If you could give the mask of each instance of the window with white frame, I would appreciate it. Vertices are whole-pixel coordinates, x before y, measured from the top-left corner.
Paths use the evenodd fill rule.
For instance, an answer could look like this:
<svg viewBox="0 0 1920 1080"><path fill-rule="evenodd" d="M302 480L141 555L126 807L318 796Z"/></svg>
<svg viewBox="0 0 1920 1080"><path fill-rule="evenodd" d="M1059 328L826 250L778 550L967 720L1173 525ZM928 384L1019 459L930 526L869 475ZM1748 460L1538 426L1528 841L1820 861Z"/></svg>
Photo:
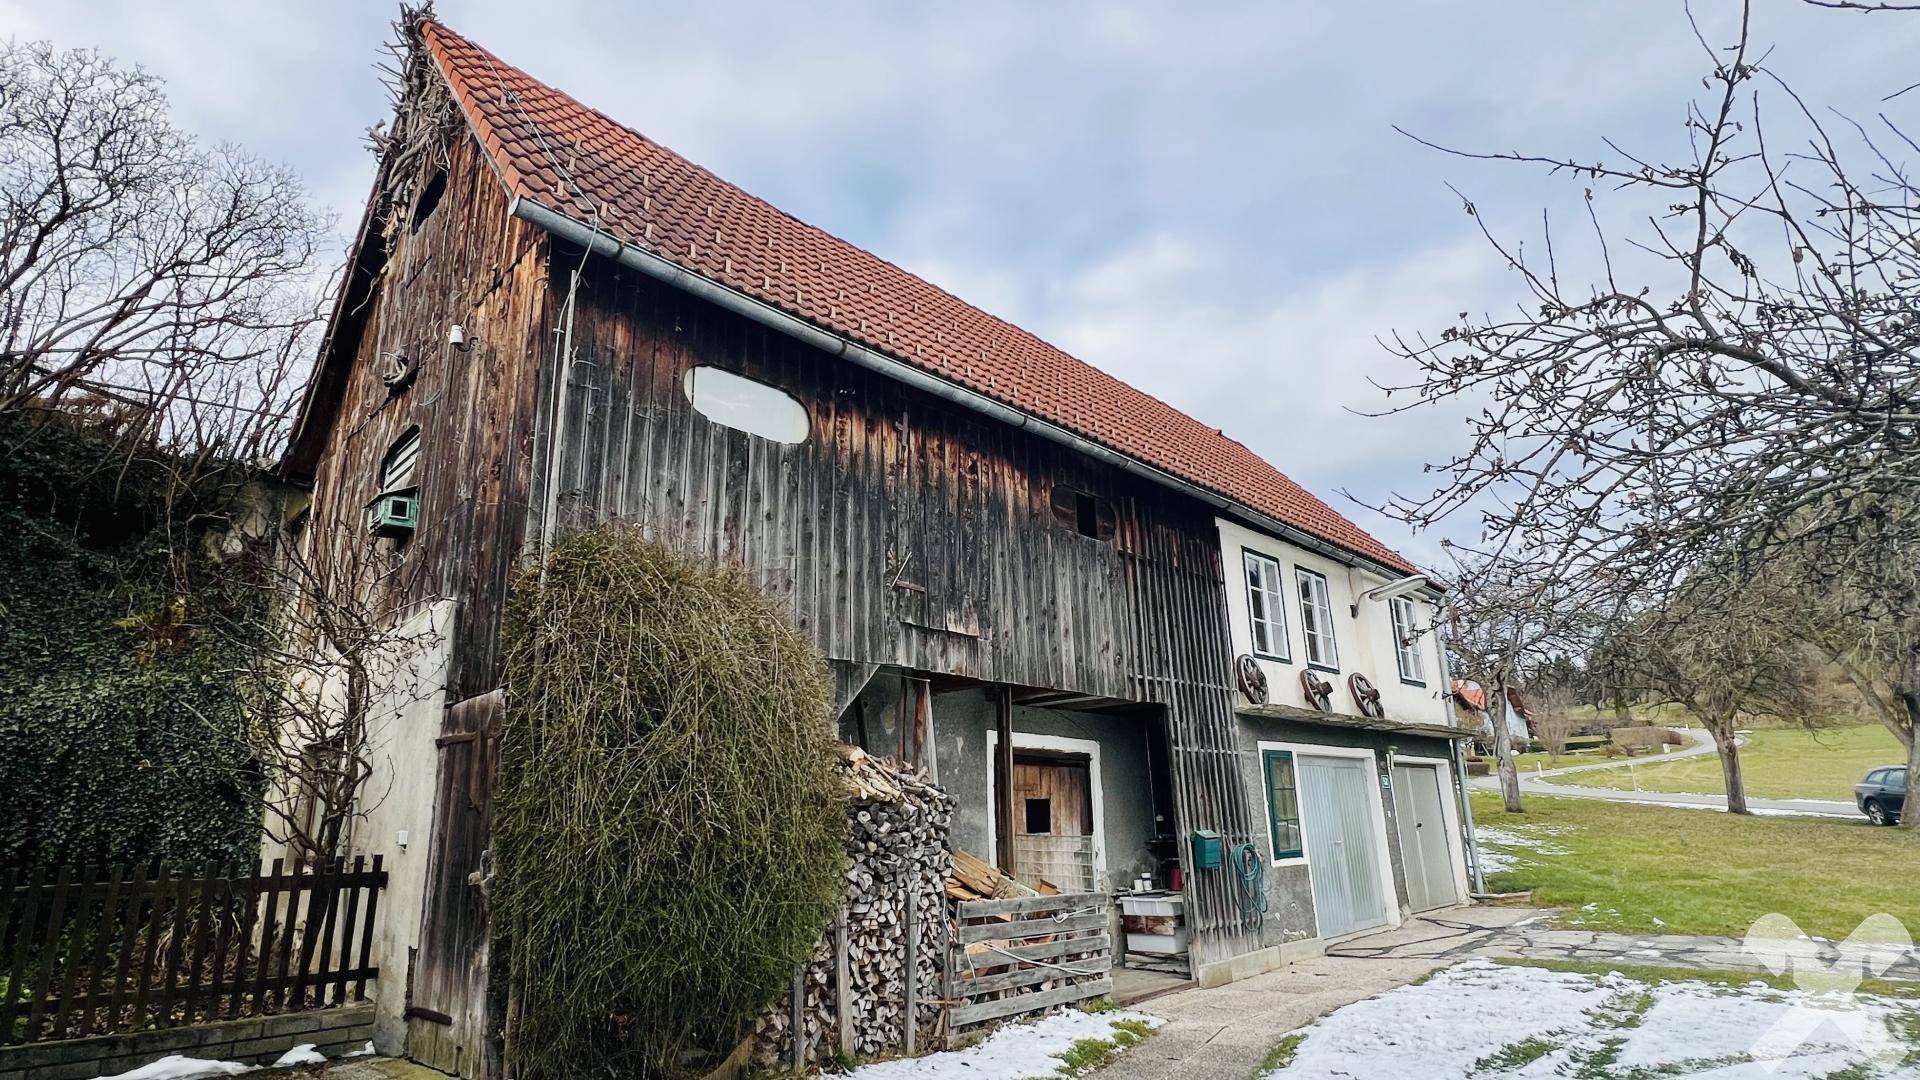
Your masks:
<svg viewBox="0 0 1920 1080"><path fill-rule="evenodd" d="M1245 573L1253 653L1258 657L1290 663L1290 650L1284 611L1284 596L1281 569L1276 559L1243 548L1243 564Z"/></svg>
<svg viewBox="0 0 1920 1080"><path fill-rule="evenodd" d="M1423 656L1420 650L1421 638L1414 601L1406 597L1392 597L1389 602L1399 677L1406 682L1425 685Z"/></svg>
<svg viewBox="0 0 1920 1080"><path fill-rule="evenodd" d="M1307 662L1311 665L1337 671L1338 659L1334 633L1333 613L1326 576L1296 566L1296 580L1300 601Z"/></svg>

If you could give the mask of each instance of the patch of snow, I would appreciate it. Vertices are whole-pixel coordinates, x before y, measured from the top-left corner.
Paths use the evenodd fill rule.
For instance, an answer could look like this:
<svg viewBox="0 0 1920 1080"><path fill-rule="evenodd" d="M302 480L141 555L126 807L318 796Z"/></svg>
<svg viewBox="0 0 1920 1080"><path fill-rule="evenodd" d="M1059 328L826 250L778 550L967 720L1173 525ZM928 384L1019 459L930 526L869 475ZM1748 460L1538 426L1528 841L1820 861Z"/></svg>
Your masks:
<svg viewBox="0 0 1920 1080"><path fill-rule="evenodd" d="M196 1058L176 1054L167 1056L143 1066L101 1080L196 1080L207 1077L230 1076L253 1071L257 1066L236 1062Z"/></svg>
<svg viewBox="0 0 1920 1080"><path fill-rule="evenodd" d="M365 1056L374 1056L377 1052L373 1042L370 1039L361 1049L342 1055L344 1057L349 1058Z"/></svg>
<svg viewBox="0 0 1920 1080"><path fill-rule="evenodd" d="M1425 1080L1463 1079L1503 1048L1535 1038L1549 1045L1548 1052L1502 1076L1543 1077L1571 1074L1577 1065L1602 1065L1599 1076L1665 1075L1734 1080L1810 1080L1863 1066L1892 1066L1875 1076L1914 1078L1920 1073L1897 1063L1920 1046L1900 1043L1893 1033L1920 1024L1920 1003L1878 997L1775 989L1757 981L1741 987L1686 981L1639 983L1617 973L1593 975L1504 966L1476 959L1447 970L1420 985L1403 987L1333 1012L1309 1028L1290 1065L1269 1075L1277 1080L1346 1077L1420 1076ZM1625 992L1649 995L1651 1004L1636 1022L1618 1012Z"/></svg>
<svg viewBox="0 0 1920 1080"><path fill-rule="evenodd" d="M965 1049L935 1053L915 1058L903 1058L862 1066L845 1075L851 1080L1016 1080L1057 1075L1060 1057L1082 1039L1112 1039L1116 1021L1137 1020L1156 1028L1166 1021L1146 1014L1119 1010L1094 1014L1068 1009L1031 1022L1005 1025L981 1042Z"/></svg>
<svg viewBox="0 0 1920 1080"><path fill-rule="evenodd" d="M273 1063L272 1067L279 1068L324 1063L327 1059L315 1049L315 1044L308 1043L296 1045L287 1051Z"/></svg>
<svg viewBox="0 0 1920 1080"><path fill-rule="evenodd" d="M1421 1077L1429 1080L1470 1075L1475 1064L1503 1046L1552 1033L1604 1003L1614 990L1608 980L1535 968L1509 967L1474 959L1450 969L1423 984L1399 988L1336 1011L1309 1028L1288 1067L1268 1075L1287 1078L1378 1077Z"/></svg>
<svg viewBox="0 0 1920 1080"><path fill-rule="evenodd" d="M1483 873L1500 873L1510 871L1521 865L1522 860L1517 856L1508 853L1483 849L1480 853L1480 863Z"/></svg>
<svg viewBox="0 0 1920 1080"><path fill-rule="evenodd" d="M1571 827L1546 825L1505 825L1501 826L1476 826L1475 837L1482 842L1508 848L1525 850L1544 855L1562 855L1570 853L1565 847L1553 842L1552 837L1573 831Z"/></svg>

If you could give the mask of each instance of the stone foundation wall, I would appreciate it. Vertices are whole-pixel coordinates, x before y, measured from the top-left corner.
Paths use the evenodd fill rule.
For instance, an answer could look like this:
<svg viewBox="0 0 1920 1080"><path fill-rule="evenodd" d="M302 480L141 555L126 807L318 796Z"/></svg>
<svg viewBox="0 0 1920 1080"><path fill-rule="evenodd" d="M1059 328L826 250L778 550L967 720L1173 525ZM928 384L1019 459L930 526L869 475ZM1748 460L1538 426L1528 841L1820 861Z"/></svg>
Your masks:
<svg viewBox="0 0 1920 1080"><path fill-rule="evenodd" d="M227 1021L161 1030L66 1040L0 1048L0 1080L84 1080L126 1072L172 1054L209 1059L268 1064L296 1045L310 1043L329 1058L363 1049L373 1033L374 1007L371 1002L269 1017Z"/></svg>

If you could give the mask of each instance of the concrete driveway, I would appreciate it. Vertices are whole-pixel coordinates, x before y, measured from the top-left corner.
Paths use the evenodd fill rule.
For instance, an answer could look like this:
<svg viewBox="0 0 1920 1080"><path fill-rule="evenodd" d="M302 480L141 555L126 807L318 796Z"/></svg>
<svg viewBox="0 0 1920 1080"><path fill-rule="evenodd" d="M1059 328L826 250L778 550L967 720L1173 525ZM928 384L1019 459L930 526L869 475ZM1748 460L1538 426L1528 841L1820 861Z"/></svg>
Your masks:
<svg viewBox="0 0 1920 1080"><path fill-rule="evenodd" d="M1628 768L1625 762L1605 762L1520 773L1521 789L1523 793L1689 808L1725 810L1725 796L1719 795L1626 790L1583 786L1566 780L1588 772ZM1759 813L1814 816L1859 817L1858 809L1851 802L1834 800L1766 799L1749 796L1748 807ZM1687 746L1658 756L1636 761L1649 765L1717 753L1710 734L1700 729L1680 728L1676 730L1690 741ZM1498 775L1469 778L1471 787L1496 792L1500 790Z"/></svg>
<svg viewBox="0 0 1920 1080"><path fill-rule="evenodd" d="M1094 1075L1104 1080L1173 1080L1249 1077L1280 1037L1336 1009L1419 979L1434 971L1473 957L1561 960L1721 971L1763 971L1759 961L1731 938L1604 933L1548 928L1550 910L1476 905L1413 916L1400 927L1353 938L1331 946L1324 955L1300 961L1281 970L1214 989L1181 991L1134 1007L1168 1021L1152 1036ZM1912 950L1886 973L1886 978L1920 980L1920 957ZM1832 943L1817 943L1825 955L1837 956Z"/></svg>

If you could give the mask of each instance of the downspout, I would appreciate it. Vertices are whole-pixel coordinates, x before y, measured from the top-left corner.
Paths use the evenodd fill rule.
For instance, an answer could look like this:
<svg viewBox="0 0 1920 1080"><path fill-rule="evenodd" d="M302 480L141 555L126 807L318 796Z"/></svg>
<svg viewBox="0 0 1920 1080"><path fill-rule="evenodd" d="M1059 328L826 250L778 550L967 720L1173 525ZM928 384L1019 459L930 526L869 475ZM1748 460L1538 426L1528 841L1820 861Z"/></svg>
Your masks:
<svg viewBox="0 0 1920 1080"><path fill-rule="evenodd" d="M1469 794L1466 767L1461 751L1462 739L1450 739L1450 752L1456 776L1457 796L1461 810L1461 818L1473 892L1480 895L1486 892L1485 881ZM1442 682L1441 690L1450 725L1460 727L1453 699L1451 670L1447 651L1438 633L1440 605L1436 603L1433 622Z"/></svg>
<svg viewBox="0 0 1920 1080"><path fill-rule="evenodd" d="M1219 494L1053 424L836 335L766 303L718 283L647 250L622 243L600 231L522 196L512 199L510 215L578 245L836 356L1004 423L1030 432L1113 466L1184 493L1250 525L1345 565L1361 565L1389 580L1405 576L1405 572L1337 546Z"/></svg>

